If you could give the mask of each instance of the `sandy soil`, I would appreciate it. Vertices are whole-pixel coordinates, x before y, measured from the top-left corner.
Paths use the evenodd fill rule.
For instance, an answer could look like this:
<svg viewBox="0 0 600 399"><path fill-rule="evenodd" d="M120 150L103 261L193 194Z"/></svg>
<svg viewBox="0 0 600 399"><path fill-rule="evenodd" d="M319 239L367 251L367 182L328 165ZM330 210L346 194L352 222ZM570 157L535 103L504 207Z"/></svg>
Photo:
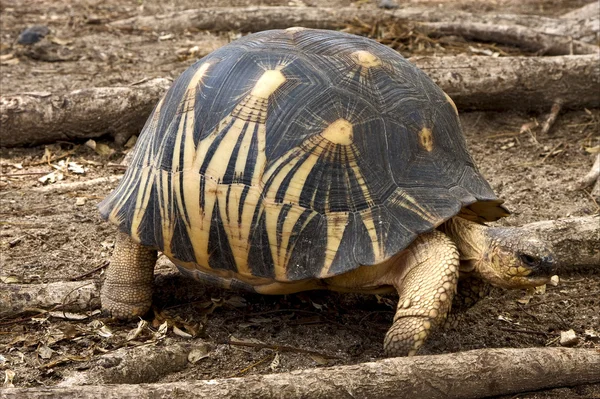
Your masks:
<svg viewBox="0 0 600 399"><path fill-rule="evenodd" d="M165 277L158 286L155 303L160 303L153 328L165 320L198 332L192 343L205 342L209 355L197 363L159 380L165 382L285 371L336 364L350 364L382 358L382 339L392 320L395 296L383 297L314 292L272 297L224 291L183 280L166 261L156 271ZM2 64L1 94L29 91L57 92L93 86L128 84L151 77L175 77L196 59L188 50L195 46L212 51L237 36L233 33L188 32L165 39L159 31L130 34L107 30L103 23L136 15L192 8L196 2L81 1L71 5L46 0L32 1L11 0L0 5L1 35L0 55L16 54ZM95 206L116 184L99 184L66 193L39 190L45 185L38 180L59 167L60 160L83 166L84 173L62 170L63 179L47 186L122 174L119 164L126 150L107 140L97 140L115 151L110 155L100 155L82 143L63 143L24 149L1 149L0 205L0 279L21 283L40 283L70 280L101 266L111 256L116 228L101 220ZM549 135L541 135L539 126L520 134L521 125L541 119L543 115L512 113L466 113L461 116L469 147L482 171L513 214L500 223L518 225L534 221L599 213L598 202L585 191L572 190L572 183L590 169L592 157L584 150L598 144L600 110L578 110L561 114ZM524 292L498 290L464 313L459 327L438 332L427 342L422 354L444 353L486 347L508 347L557 346L560 331L573 329L580 338L577 347L600 347L600 342L589 333L600 332L600 275L583 271L563 276L561 284L533 297L528 304L521 303ZM110 338L99 335L89 326L90 320L69 321L47 316L32 318L28 312L15 319L0 320L0 370L11 369L16 373L14 385L24 387L57 384L72 372L92 368L101 354L127 344L124 337L136 324L107 323L113 334ZM482 5L473 1L454 1L451 6L462 9L558 15L586 3L582 1L549 1L524 2L504 0ZM34 24L46 24L66 61L46 62L28 58L15 43L20 30ZM232 337L316 351L324 356L230 346L219 343ZM600 398L599 385L518 395L529 398ZM288 6L288 1L204 1L205 6L263 4ZM190 341L169 331L166 340L156 341L157 346ZM331 6L350 5L350 1L328 0ZM429 4L449 6L446 1L423 1ZM103 279L100 270L85 278ZM291 2L313 6L317 1Z"/></svg>

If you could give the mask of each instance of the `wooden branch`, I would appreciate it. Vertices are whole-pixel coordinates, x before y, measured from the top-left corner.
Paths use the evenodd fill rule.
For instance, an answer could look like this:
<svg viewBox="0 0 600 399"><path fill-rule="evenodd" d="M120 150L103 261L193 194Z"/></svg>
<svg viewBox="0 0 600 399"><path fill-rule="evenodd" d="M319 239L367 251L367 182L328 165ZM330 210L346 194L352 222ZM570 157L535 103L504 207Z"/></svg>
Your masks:
<svg viewBox="0 0 600 399"><path fill-rule="evenodd" d="M580 20L584 19L597 18L600 14L600 3L596 0L584 6L574 10L562 15L561 18L574 19Z"/></svg>
<svg viewBox="0 0 600 399"><path fill-rule="evenodd" d="M523 228L536 233L551 244L556 256L558 271L559 275L570 270L592 267L598 268L600 272L600 216L596 216L576 217L545 221L536 222L525 225Z"/></svg>
<svg viewBox="0 0 600 399"><path fill-rule="evenodd" d="M135 384L156 382L168 375L185 369L188 365L188 355L193 348L192 344L182 344L168 340L160 346L156 342L146 345L141 345L133 347L123 347L100 356L93 361L90 368L83 371L71 371L57 386L66 387L76 385L107 384Z"/></svg>
<svg viewBox="0 0 600 399"><path fill-rule="evenodd" d="M414 57L409 60L424 70L444 91L450 95L460 110L485 109L501 110L512 109L546 111L559 101L564 108L600 107L600 54L577 56L547 57ZM71 138L90 138L109 133L115 135L118 143L124 142L130 135L138 133L142 128L153 107L168 88L169 82L165 79L156 79L143 85L127 87L95 88L73 92L63 95L46 93L43 97L26 93L0 97L0 144L7 147L33 145Z"/></svg>
<svg viewBox="0 0 600 399"><path fill-rule="evenodd" d="M70 311L81 311L94 309L100 307L99 292L99 288L94 280L86 280L88 281L66 282L57 282L45 284L0 284L0 318L8 317L12 317L29 309L35 309L34 311L45 309L50 310L52 309Z"/></svg>
<svg viewBox="0 0 600 399"><path fill-rule="evenodd" d="M372 9L348 7L335 8L305 7L207 7L151 16L139 16L111 22L107 25L116 29L127 30L179 31L191 29L218 31L236 30L246 32L254 32L271 29L279 29L294 26L302 26L310 28L335 29L345 28L349 24L360 22L371 25L382 23L401 23L409 21L431 22L488 23L494 25L521 25L542 33L567 36L576 39L598 35L597 16L588 20L576 20L565 18L550 18L531 15L505 14L473 14L462 11L453 11L436 8L409 7L393 10Z"/></svg>
<svg viewBox="0 0 600 399"><path fill-rule="evenodd" d="M595 185L600 187L600 153L597 153L593 165L589 172L578 181L575 187L577 189L584 189Z"/></svg>
<svg viewBox="0 0 600 399"><path fill-rule="evenodd" d="M589 55L550 57L501 57L497 58L485 57L414 57L409 60L427 73L453 100L460 109L501 109L545 110L550 109L558 100L564 108L600 107L600 54Z"/></svg>
<svg viewBox="0 0 600 399"><path fill-rule="evenodd" d="M544 55L596 54L600 49L597 45L590 44L570 38L566 36L560 36L543 33L520 25L499 25L495 24L466 22L443 22L423 23L418 25L426 30L429 36L438 37L449 35L455 35L470 39L510 45L534 52Z"/></svg>
<svg viewBox="0 0 600 399"><path fill-rule="evenodd" d="M529 349L484 349L452 354L385 359L361 364L301 370L278 374L256 375L240 378L189 381L157 384L134 384L58 387L45 387L4 389L0 395L5 399L24 399L77 397L82 399L95 398L109 399L116 398L156 398L160 397L195 398L290 398L374 398L406 397L415 398L480 398L499 395L506 395L557 387L567 387L600 382L600 353L594 349L533 348Z"/></svg>
<svg viewBox="0 0 600 399"><path fill-rule="evenodd" d="M103 87L78 90L62 95L47 93L24 93L0 97L0 145L8 147L23 145L33 145L61 140L95 137L110 134L116 137L117 141L124 143L132 134L137 134L160 97L170 85L170 80L158 78L134 86L120 87Z"/></svg>

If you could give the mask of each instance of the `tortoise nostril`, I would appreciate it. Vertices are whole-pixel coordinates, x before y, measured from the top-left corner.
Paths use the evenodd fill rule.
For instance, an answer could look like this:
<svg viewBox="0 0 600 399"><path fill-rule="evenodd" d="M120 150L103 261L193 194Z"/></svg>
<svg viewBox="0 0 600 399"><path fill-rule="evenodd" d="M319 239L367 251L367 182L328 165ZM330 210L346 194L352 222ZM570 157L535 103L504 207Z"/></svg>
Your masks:
<svg viewBox="0 0 600 399"><path fill-rule="evenodd" d="M521 254L520 256L520 260L527 265L533 267L539 265L540 261L539 259L531 255L527 254Z"/></svg>

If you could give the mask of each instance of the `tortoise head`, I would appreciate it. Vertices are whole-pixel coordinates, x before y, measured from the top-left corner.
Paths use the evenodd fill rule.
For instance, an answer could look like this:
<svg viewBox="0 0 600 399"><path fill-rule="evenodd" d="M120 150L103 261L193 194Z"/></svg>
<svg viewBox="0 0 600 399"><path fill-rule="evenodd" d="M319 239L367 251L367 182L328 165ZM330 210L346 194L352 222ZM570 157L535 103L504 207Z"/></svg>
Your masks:
<svg viewBox="0 0 600 399"><path fill-rule="evenodd" d="M495 227L484 229L483 240L483 247L478 260L474 262L476 272L486 281L493 285L505 288L522 288L539 286L548 283L555 272L555 264L553 252L541 237L516 227Z"/></svg>

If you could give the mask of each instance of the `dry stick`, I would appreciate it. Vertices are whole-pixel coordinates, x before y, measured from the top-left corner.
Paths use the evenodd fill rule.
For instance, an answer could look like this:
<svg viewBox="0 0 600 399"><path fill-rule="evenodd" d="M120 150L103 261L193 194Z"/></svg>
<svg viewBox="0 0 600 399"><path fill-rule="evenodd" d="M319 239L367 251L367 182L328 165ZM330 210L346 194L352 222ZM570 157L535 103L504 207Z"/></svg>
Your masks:
<svg viewBox="0 0 600 399"><path fill-rule="evenodd" d="M89 271L74 277L70 278L69 281L77 281L85 277L87 277L109 266L110 262L106 259L101 265Z"/></svg>
<svg viewBox="0 0 600 399"><path fill-rule="evenodd" d="M99 307L99 289L95 281L91 280L86 281L70 282L57 282L45 284L0 284L0 317L10 317L20 313L29 308L34 308L53 309L58 305L62 310L71 311L79 311L91 309Z"/></svg>
<svg viewBox="0 0 600 399"><path fill-rule="evenodd" d="M76 397L83 399L94 398L110 399L117 398L147 398L170 397L199 399L204 398L218 399L223 398L239 399L254 398L312 398L316 399L405 397L416 398L479 398L553 388L596 383L600 382L600 353L592 349L541 348L520 349L483 349L451 354L386 359L360 364L301 370L285 373L249 376L241 378L202 380L155 384L136 384L22 388L4 389L0 395L4 399L24 399Z"/></svg>
<svg viewBox="0 0 600 399"><path fill-rule="evenodd" d="M577 19L579 20L583 19L596 18L600 15L600 1L596 0L580 8L571 11L567 13L562 15L561 18L573 19Z"/></svg>
<svg viewBox="0 0 600 399"><path fill-rule="evenodd" d="M97 137L111 133L120 143L133 134L137 134L160 96L164 93L171 83L168 79L157 78L136 86L118 87L103 87L78 90L63 94L37 93L24 93L0 97L0 145L8 147L22 145L32 145L63 140Z"/></svg>
<svg viewBox="0 0 600 399"><path fill-rule="evenodd" d="M422 69L445 91L450 95L460 109L485 109L502 110L509 109L532 110L544 110L552 107L556 99L560 98L565 108L600 107L600 54L590 55L550 57L414 57L409 60ZM63 131L69 132L72 137L94 137L109 131L114 132L118 127L120 135L139 133L152 108L167 89L166 79L150 81L160 83L149 88L140 86L90 89L85 91L86 97L79 94L54 95L41 101L22 102L12 111L7 111L1 104L10 102L14 99L30 98L26 94L0 97L0 118L3 122L0 131L0 141L3 146L14 146L48 142L64 137ZM54 108L48 98L64 99L77 97L77 101L71 101L66 108ZM44 118L44 123L40 122L40 109L53 108ZM51 185L39 190L55 191L58 185ZM124 93L130 97L130 101L119 97ZM94 127L90 128L90 121L94 121Z"/></svg>
<svg viewBox="0 0 600 399"><path fill-rule="evenodd" d="M578 181L577 185L577 189L584 189L590 187L595 184L600 185L599 179L600 177L600 153L598 153L595 158L595 162L594 162L592 167L588 173L582 178Z"/></svg>
<svg viewBox="0 0 600 399"><path fill-rule="evenodd" d="M553 35L539 32L529 28L517 25L500 25L485 23L463 22L445 22L423 23L418 25L426 30L429 36L438 37L449 35L456 35L475 40L499 43L515 46L530 51L546 55L594 54L600 50L599 46L575 40L569 37Z"/></svg>
<svg viewBox="0 0 600 399"><path fill-rule="evenodd" d="M464 57L460 56L438 57L413 57L409 59L431 77L454 101L460 109L521 109L538 110L551 108L557 99L561 99L564 108L596 107L600 106L600 54L589 55L548 57Z"/></svg>
<svg viewBox="0 0 600 399"><path fill-rule="evenodd" d="M543 17L532 15L504 14L472 14L467 12L444 10L436 8L410 7L394 10L379 10L364 8L359 9L351 7L331 8L309 7L207 7L151 16L139 16L111 22L107 26L123 30L180 31L190 29L221 31L235 30L249 32L298 26L327 29L339 29L358 22L368 25L374 25L380 23L399 23L408 21L419 22L452 22L463 23L467 21L474 23L488 23L494 25L521 25L542 33L566 36L576 39L583 37L595 37L598 31L597 16L584 20L577 20Z"/></svg>
<svg viewBox="0 0 600 399"><path fill-rule="evenodd" d="M542 127L541 134L544 135L548 134L562 108L562 102L558 99L552 106L551 110L547 118Z"/></svg>

